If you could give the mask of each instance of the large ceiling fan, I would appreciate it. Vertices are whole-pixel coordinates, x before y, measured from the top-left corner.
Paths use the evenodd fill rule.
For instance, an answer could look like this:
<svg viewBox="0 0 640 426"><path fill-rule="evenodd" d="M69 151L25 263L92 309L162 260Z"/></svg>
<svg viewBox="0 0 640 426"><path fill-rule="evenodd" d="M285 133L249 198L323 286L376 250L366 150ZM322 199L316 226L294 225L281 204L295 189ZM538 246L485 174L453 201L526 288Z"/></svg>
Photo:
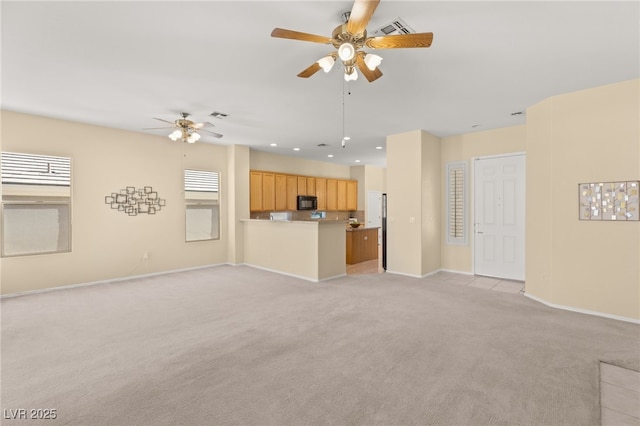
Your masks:
<svg viewBox="0 0 640 426"><path fill-rule="evenodd" d="M338 57L343 61L346 81L357 79L356 67L370 83L383 75L378 66L382 60L380 56L360 50L365 46L372 49L415 48L425 48L431 45L433 38L433 33L420 33L367 37L366 28L378 5L380 0L355 0L351 12L346 14L346 22L333 30L331 38L312 34L277 28L272 31L271 37L284 38L326 44L332 44L337 50L322 58L298 74L298 77L307 78L314 74L322 68L326 73L330 70Z"/></svg>
<svg viewBox="0 0 640 426"><path fill-rule="evenodd" d="M176 119L174 122L154 117L155 120L161 121L172 125L171 127L149 128L142 130L175 129L168 137L175 141L180 140L189 143L194 143L201 138L200 133L204 133L220 139L223 135L202 128L205 127L215 127L212 123L207 122L201 123L197 123L187 118L191 115L188 113L182 112L181 114L182 118Z"/></svg>

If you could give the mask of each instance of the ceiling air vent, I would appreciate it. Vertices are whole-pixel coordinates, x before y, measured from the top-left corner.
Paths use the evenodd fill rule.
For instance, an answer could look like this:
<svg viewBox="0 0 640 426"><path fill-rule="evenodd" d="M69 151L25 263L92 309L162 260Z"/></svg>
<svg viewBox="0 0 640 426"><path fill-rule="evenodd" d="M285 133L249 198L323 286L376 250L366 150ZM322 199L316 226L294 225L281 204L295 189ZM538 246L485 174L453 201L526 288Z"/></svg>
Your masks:
<svg viewBox="0 0 640 426"><path fill-rule="evenodd" d="M329 146L329 145L325 143L321 143L316 146L321 147L325 147Z"/></svg>
<svg viewBox="0 0 640 426"><path fill-rule="evenodd" d="M229 115L224 113L218 112L212 112L210 115L216 118L222 119L228 116Z"/></svg>
<svg viewBox="0 0 640 426"><path fill-rule="evenodd" d="M376 29L369 36L384 36L389 35L412 34L417 32L410 27L400 18L394 18L391 22L387 23Z"/></svg>

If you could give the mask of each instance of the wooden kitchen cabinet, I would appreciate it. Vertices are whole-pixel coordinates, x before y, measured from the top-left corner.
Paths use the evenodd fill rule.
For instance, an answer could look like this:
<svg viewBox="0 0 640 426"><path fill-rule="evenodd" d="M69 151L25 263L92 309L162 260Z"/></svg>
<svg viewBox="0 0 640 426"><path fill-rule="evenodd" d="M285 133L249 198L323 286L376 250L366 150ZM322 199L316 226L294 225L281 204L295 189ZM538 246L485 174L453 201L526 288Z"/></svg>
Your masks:
<svg viewBox="0 0 640 426"><path fill-rule="evenodd" d="M263 201L263 174L260 172L250 172L250 211L262 211L263 209L262 205Z"/></svg>
<svg viewBox="0 0 640 426"><path fill-rule="evenodd" d="M358 228L354 229L346 229L346 264L353 264L378 258L378 228Z"/></svg>
<svg viewBox="0 0 640 426"><path fill-rule="evenodd" d="M358 205L357 204L358 192L357 187L358 181L346 181L346 210L353 211L357 210Z"/></svg>
<svg viewBox="0 0 640 426"><path fill-rule="evenodd" d="M275 209L275 174L271 173L262 173L262 211L270 211Z"/></svg>
<svg viewBox="0 0 640 426"><path fill-rule="evenodd" d="M315 194L317 198L317 204L318 210L327 210L327 179L321 178L315 178Z"/></svg>
<svg viewBox="0 0 640 426"><path fill-rule="evenodd" d="M335 179L327 179L326 202L326 209L330 211L335 211L338 209L337 198L337 187L338 181Z"/></svg>
<svg viewBox="0 0 640 426"><path fill-rule="evenodd" d="M297 210L297 195L299 194L298 185L300 178L296 176L287 176L286 189L287 193L286 210Z"/></svg>
<svg viewBox="0 0 640 426"><path fill-rule="evenodd" d="M307 183L307 178L303 176L297 176L297 195L315 195L313 194L308 194L307 190L307 186L306 181Z"/></svg>
<svg viewBox="0 0 640 426"><path fill-rule="evenodd" d="M297 195L309 195L318 197L318 210L337 211L352 211L357 210L358 182L353 180L313 177L262 171L250 170L250 211L254 212L263 211L297 211Z"/></svg>
<svg viewBox="0 0 640 426"><path fill-rule="evenodd" d="M287 176L285 175L275 174L275 205L274 209L277 211L283 211L287 209Z"/></svg>
<svg viewBox="0 0 640 426"><path fill-rule="evenodd" d="M343 180L338 180L337 185L337 210L343 211L347 209L347 181Z"/></svg>
<svg viewBox="0 0 640 426"><path fill-rule="evenodd" d="M306 195L316 196L316 178L310 177L306 177L306 186L307 190L306 191Z"/></svg>

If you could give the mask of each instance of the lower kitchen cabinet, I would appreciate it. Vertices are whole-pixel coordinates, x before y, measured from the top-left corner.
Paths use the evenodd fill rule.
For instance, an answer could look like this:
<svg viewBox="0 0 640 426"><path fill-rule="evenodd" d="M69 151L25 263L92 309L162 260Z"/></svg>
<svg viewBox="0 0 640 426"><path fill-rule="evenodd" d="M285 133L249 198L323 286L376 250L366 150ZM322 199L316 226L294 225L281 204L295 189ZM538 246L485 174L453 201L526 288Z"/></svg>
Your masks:
<svg viewBox="0 0 640 426"><path fill-rule="evenodd" d="M354 229L346 229L346 264L354 264L378 258L378 228L358 228Z"/></svg>

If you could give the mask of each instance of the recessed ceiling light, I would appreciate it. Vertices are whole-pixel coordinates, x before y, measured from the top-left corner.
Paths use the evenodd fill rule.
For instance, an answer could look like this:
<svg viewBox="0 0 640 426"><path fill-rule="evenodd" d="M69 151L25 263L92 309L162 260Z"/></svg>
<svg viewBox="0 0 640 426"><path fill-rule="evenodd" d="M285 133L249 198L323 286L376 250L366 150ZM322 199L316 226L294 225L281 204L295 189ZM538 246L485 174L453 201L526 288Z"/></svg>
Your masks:
<svg viewBox="0 0 640 426"><path fill-rule="evenodd" d="M271 142L270 146L274 147L278 145L276 143L272 143Z"/></svg>
<svg viewBox="0 0 640 426"><path fill-rule="evenodd" d="M300 151L300 148L296 148L298 147L292 149L295 151Z"/></svg>
<svg viewBox="0 0 640 426"><path fill-rule="evenodd" d="M381 146L377 146L376 149L379 150L383 149L383 147Z"/></svg>
<svg viewBox="0 0 640 426"><path fill-rule="evenodd" d="M347 141L351 139L349 136L345 136L344 135L343 140L347 140Z"/></svg>
<svg viewBox="0 0 640 426"><path fill-rule="evenodd" d="M333 158L335 156L332 154L328 154L329 159L330 158Z"/></svg>
<svg viewBox="0 0 640 426"><path fill-rule="evenodd" d="M355 160L356 163L360 163L360 160Z"/></svg>

